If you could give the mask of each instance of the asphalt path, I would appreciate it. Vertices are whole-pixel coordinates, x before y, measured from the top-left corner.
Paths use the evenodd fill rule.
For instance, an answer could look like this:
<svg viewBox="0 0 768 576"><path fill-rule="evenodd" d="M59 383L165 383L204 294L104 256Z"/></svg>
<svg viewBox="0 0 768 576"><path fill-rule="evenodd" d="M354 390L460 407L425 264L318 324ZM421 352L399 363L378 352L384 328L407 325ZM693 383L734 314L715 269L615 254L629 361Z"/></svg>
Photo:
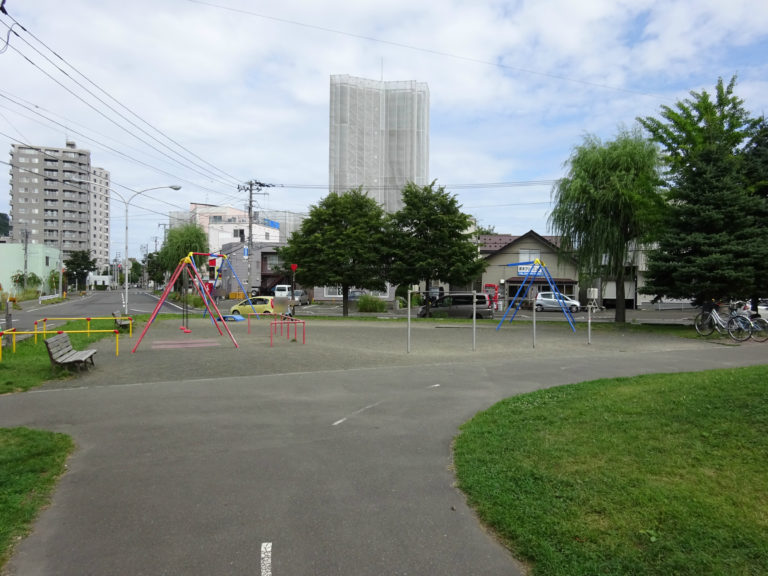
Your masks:
<svg viewBox="0 0 768 576"><path fill-rule="evenodd" d="M114 311L122 312L124 305L124 292L118 291L91 291L85 296L70 293L65 301L53 304L34 301L26 301L21 303L21 310L11 310L13 328L19 331L25 331L34 330L34 322L47 318L110 317ZM151 313L159 301L158 297L143 290L132 289L129 293L129 315ZM161 309L161 313L182 313L181 308L173 302L165 301ZM67 320L51 320L50 327L63 323Z"/></svg>
<svg viewBox="0 0 768 576"><path fill-rule="evenodd" d="M530 324L506 325L497 332L495 323L480 323L473 352L471 324L418 323L412 328L412 353L406 353L406 323L307 320L304 345L301 331L271 337L268 319L229 324L236 345L209 320L194 318L185 334L173 320L154 323L133 354L124 343L118 357L110 341L97 343L96 367L75 380L52 382L28 393L0 396L0 424L53 430L70 434L78 445L47 509L42 512L31 535L19 543L6 570L14 576L111 574L226 575L522 575L520 565L479 523L455 485L450 447L460 425L479 411L510 395L593 378L704 369L764 363L766 347L760 344L725 345L690 339L594 331L590 345L583 330L575 334L563 323L540 324L534 349Z"/></svg>

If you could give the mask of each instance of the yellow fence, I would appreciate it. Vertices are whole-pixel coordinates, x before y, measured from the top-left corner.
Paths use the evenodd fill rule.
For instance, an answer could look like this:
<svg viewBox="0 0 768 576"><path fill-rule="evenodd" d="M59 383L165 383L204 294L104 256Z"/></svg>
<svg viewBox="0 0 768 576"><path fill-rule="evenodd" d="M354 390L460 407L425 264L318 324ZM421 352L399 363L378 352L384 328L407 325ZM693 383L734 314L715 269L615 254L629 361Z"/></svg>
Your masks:
<svg viewBox="0 0 768 576"><path fill-rule="evenodd" d="M34 335L34 344L38 344L38 335L45 339L48 334L69 333L84 333L89 335L97 333L115 333L115 348L116 356L119 356L119 329L91 329L91 322L97 320L128 320L129 324L129 337L132 337L133 318L128 316L111 316L109 317L50 317L34 322L34 330L30 331L18 331L14 328L0 333L0 362L2 362L2 341L4 336L10 336L12 343L12 352L16 353L16 335ZM68 330L48 329L47 322L54 321L86 321L86 330ZM39 323L42 323L42 330L38 330Z"/></svg>
<svg viewBox="0 0 768 576"><path fill-rule="evenodd" d="M37 343L37 334L39 333L43 334L43 338L45 338L45 334L52 331L47 329L47 321L86 321L87 329L86 327L85 333L98 332L97 330L91 330L91 321L98 320L127 320L129 323L129 337L132 337L133 318L129 316L111 316L109 317L48 317L34 322L35 330L34 332L29 332L35 334L35 343ZM38 325L41 321L43 326L43 331L38 331ZM53 332L57 332L55 329Z"/></svg>

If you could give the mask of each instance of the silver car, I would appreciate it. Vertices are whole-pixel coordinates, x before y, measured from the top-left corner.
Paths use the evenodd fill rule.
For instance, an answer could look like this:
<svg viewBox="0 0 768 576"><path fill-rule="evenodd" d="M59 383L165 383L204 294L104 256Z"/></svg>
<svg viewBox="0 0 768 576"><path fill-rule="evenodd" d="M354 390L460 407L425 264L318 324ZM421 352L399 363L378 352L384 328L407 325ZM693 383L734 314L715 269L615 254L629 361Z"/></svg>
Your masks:
<svg viewBox="0 0 768 576"><path fill-rule="evenodd" d="M306 291L301 289L298 289L293 291L293 300L297 301L298 305L302 306L309 304L309 300L308 295Z"/></svg>
<svg viewBox="0 0 768 576"><path fill-rule="evenodd" d="M535 308L538 313L545 310L562 310L563 306L569 309L571 313L576 313L581 309L581 305L579 301L565 295L553 292L541 292L537 294L535 302Z"/></svg>

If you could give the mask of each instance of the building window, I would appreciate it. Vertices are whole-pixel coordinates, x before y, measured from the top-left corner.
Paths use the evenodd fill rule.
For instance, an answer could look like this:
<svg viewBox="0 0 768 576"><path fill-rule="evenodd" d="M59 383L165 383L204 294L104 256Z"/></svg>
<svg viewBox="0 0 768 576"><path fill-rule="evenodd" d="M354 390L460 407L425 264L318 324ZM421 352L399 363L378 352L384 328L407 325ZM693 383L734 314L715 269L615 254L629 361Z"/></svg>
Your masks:
<svg viewBox="0 0 768 576"><path fill-rule="evenodd" d="M280 263L277 254L267 254L262 257L265 259L267 267L269 271L279 268Z"/></svg>

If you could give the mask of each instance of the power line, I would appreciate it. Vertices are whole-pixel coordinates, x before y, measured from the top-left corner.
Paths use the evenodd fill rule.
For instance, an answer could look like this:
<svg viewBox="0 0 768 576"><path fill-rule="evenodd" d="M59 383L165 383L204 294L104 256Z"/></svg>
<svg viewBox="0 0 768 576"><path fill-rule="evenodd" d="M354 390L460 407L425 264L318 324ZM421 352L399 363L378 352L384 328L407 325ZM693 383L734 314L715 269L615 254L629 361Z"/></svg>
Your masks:
<svg viewBox="0 0 768 576"><path fill-rule="evenodd" d="M88 94L132 126L174 154L193 165L195 168L185 165L179 160L170 156L144 140L106 115L73 91L54 78L50 74L15 47L11 45L12 49L48 77L106 119L144 143L170 159L200 174L213 179L220 179L218 175L214 176L210 171L204 168L198 163L190 160L167 144L163 142L128 118L98 96L56 64L47 56L14 31L13 34L43 58L56 69ZM13 22L43 46L57 58L102 93L137 119L186 152L199 159L212 168L230 179L230 185L240 180L232 176L196 155L135 113L97 85L13 18L9 16ZM199 172L198 167L206 172ZM9 35L13 28L9 27Z"/></svg>
<svg viewBox="0 0 768 576"><path fill-rule="evenodd" d="M201 0L187 0L188 2L214 8L238 13L295 26L391 46L404 49L467 62L500 68L526 74L537 76L614 91L656 98L669 99L663 96L643 91L635 90L544 72L512 66L496 61L489 61L394 41L354 33L263 14L247 10L225 6Z"/></svg>
<svg viewBox="0 0 768 576"><path fill-rule="evenodd" d="M29 105L15 101L0 90L0 98L4 98L19 107L27 110L45 120L51 124L62 128L68 132L78 136L118 155L130 161L151 169L159 173L209 191L218 194L224 194L219 191L214 189L208 188L197 183L152 165L144 161L129 155L111 146L86 135L82 132L45 115L37 109L45 110L39 106ZM35 148L37 147L19 141L6 135L8 137L27 146Z"/></svg>
<svg viewBox="0 0 768 576"><path fill-rule="evenodd" d="M105 119L141 142L167 158L171 161L198 174L207 178L211 178L211 174L204 172L173 157L156 146L137 135L102 111L69 88L13 46L10 47L33 66L39 70L50 79ZM139 127L133 122L129 120L91 92L84 88L88 93L130 124L146 134L146 131ZM158 141L155 137L149 135L153 140ZM82 87L78 82L73 80L77 84ZM66 75L59 67L58 69Z"/></svg>

